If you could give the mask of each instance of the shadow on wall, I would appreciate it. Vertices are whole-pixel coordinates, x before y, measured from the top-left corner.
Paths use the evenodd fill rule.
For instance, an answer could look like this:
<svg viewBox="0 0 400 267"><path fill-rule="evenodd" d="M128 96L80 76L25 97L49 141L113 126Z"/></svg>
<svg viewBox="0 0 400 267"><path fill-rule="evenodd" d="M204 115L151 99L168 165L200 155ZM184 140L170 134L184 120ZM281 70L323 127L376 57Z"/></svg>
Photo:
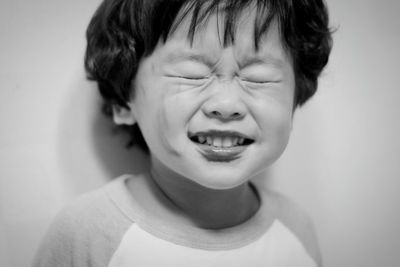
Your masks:
<svg viewBox="0 0 400 267"><path fill-rule="evenodd" d="M94 188L100 186L111 179L126 173L140 173L148 170L149 166L148 156L137 147L127 148L128 136L124 133L116 130L111 119L102 114L101 109L101 100L97 91L96 84L91 82L86 81L83 76L71 85L61 107L57 137L57 148L56 155L58 155L57 161L60 174L67 185L74 194L85 192Z"/></svg>

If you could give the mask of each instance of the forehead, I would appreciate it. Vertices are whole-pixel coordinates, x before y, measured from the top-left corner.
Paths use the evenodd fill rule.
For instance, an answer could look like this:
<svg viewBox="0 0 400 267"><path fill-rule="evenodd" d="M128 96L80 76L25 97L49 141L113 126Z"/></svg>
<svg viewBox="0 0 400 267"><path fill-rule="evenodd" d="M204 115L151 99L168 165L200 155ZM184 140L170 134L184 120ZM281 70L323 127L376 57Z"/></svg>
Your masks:
<svg viewBox="0 0 400 267"><path fill-rule="evenodd" d="M255 5L249 5L236 14L234 24L227 25L227 12L216 10L210 13L193 27L193 9L186 13L184 18L175 23L171 32L166 41L167 46L175 46L173 53L176 54L182 53L186 50L197 51L208 54L212 57L216 58L221 50L229 46L234 47L235 55L239 58L243 58L255 56L261 56L281 59L283 60L287 59L287 55L281 41L281 37L277 20L272 20L267 29L259 36L255 36L256 32L255 28L258 9Z"/></svg>

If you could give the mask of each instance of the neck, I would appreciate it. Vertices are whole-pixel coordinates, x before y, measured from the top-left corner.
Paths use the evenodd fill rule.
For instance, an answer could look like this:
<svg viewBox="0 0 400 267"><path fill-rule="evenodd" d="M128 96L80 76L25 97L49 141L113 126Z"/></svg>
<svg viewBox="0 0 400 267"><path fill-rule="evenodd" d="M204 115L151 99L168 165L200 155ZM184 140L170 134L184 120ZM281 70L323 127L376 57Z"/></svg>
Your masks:
<svg viewBox="0 0 400 267"><path fill-rule="evenodd" d="M234 188L223 190L210 189L196 183L187 178L180 175L166 168L153 163L151 171L152 177L155 182L161 190L171 202L175 206L182 211L183 215L195 223L198 227L209 229L218 229L230 227L237 225L245 221L255 214L259 207L259 200L256 194L248 183L243 184Z"/></svg>

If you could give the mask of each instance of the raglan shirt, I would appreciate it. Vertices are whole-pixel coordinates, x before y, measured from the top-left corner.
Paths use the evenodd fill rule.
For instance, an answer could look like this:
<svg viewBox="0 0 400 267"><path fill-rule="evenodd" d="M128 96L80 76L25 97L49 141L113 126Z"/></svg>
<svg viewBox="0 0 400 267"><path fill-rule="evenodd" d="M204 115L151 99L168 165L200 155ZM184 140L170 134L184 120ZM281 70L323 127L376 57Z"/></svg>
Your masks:
<svg viewBox="0 0 400 267"><path fill-rule="evenodd" d="M62 210L50 227L33 262L34 267L90 267L106 266L111 267L164 266L191 266L222 266L311 267L321 266L321 259L313 227L307 215L292 201L278 193L270 191L260 184L253 183L261 204L256 214L242 224L228 228L215 230L202 228L186 223L174 215L175 210L168 200L149 177L143 176L124 175L114 180L97 190L82 196Z"/></svg>

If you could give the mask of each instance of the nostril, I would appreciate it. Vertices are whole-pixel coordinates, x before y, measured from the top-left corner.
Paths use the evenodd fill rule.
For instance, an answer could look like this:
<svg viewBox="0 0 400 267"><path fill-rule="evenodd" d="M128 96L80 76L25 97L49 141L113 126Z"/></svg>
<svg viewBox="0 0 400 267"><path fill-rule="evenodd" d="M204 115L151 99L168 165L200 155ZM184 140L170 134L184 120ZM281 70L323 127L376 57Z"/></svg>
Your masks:
<svg viewBox="0 0 400 267"><path fill-rule="evenodd" d="M222 114L218 111L212 111L211 113L212 115L220 117Z"/></svg>
<svg viewBox="0 0 400 267"><path fill-rule="evenodd" d="M242 115L240 113L236 112L234 113L230 116L234 119L238 118Z"/></svg>
<svg viewBox="0 0 400 267"><path fill-rule="evenodd" d="M242 116L243 115L239 112L233 112L235 113L227 112L221 112L217 110L215 110L208 113L210 117L219 119L228 120L233 120L240 119Z"/></svg>

